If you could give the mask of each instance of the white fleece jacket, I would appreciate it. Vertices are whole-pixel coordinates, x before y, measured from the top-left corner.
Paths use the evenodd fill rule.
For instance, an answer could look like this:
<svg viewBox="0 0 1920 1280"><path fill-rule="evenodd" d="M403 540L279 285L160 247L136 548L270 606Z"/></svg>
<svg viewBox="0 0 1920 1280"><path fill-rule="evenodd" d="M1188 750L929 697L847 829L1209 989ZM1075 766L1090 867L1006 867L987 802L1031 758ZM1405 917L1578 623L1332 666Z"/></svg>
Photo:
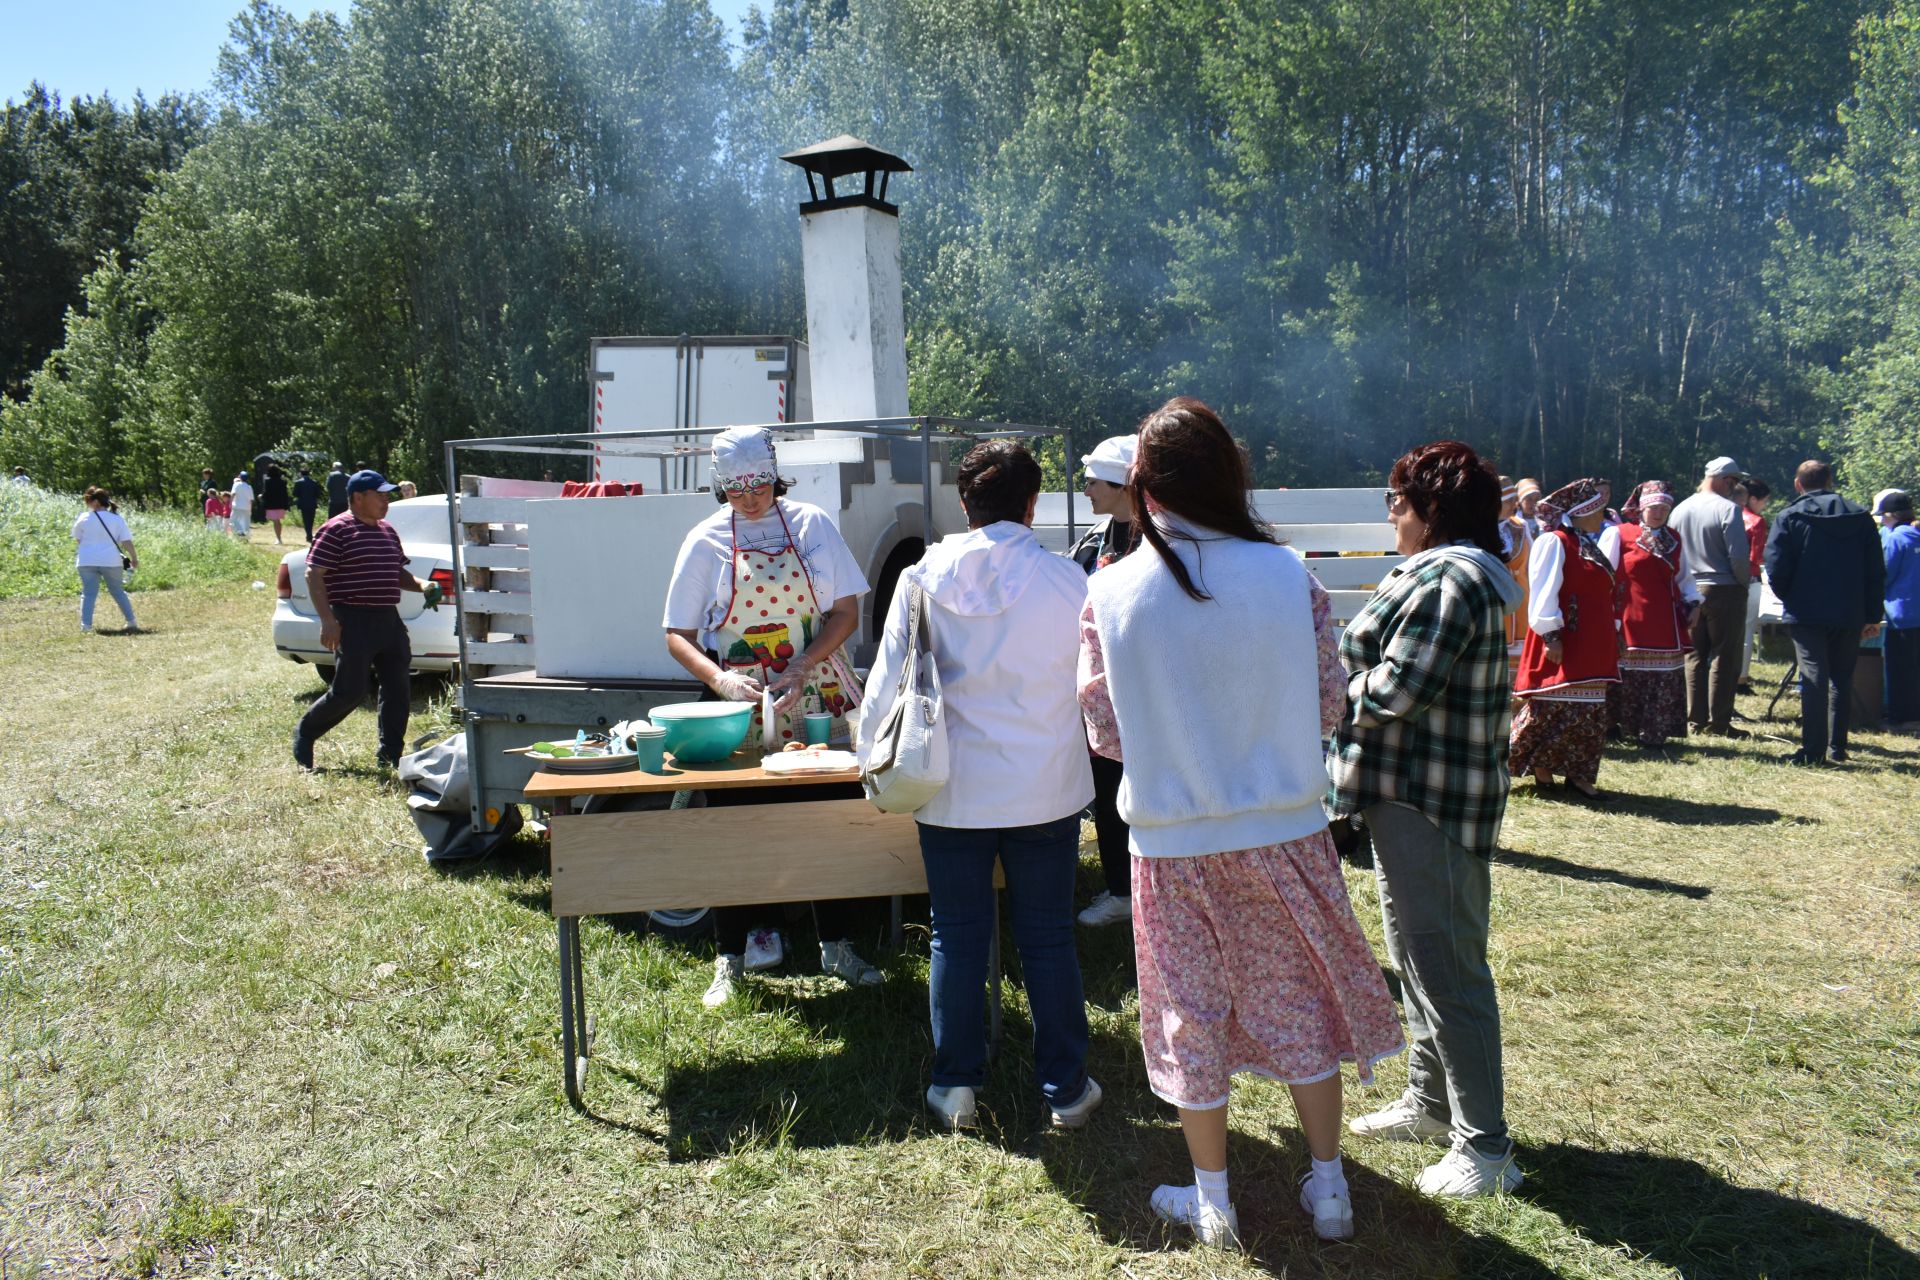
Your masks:
<svg viewBox="0 0 1920 1280"><path fill-rule="evenodd" d="M1187 597L1155 550L1147 545L1090 578L1088 590L1127 771L1118 796L1118 812L1131 826L1131 851L1145 857L1185 857L1258 847L1307 836L1327 825L1320 801L1327 784L1320 734L1317 656L1307 569L1290 548L1239 540L1161 514L1156 519L1173 533L1169 544L1210 601Z"/></svg>
<svg viewBox="0 0 1920 1280"><path fill-rule="evenodd" d="M871 752L873 735L893 702L904 657L911 582L917 582L929 598L930 649L941 679L951 776L945 787L914 816L927 825L972 829L1029 826L1057 820L1083 809L1093 798L1091 771L1074 680L1087 576L1073 560L1048 552L1025 524L999 522L942 539L901 576L865 689L856 752L864 762Z"/></svg>

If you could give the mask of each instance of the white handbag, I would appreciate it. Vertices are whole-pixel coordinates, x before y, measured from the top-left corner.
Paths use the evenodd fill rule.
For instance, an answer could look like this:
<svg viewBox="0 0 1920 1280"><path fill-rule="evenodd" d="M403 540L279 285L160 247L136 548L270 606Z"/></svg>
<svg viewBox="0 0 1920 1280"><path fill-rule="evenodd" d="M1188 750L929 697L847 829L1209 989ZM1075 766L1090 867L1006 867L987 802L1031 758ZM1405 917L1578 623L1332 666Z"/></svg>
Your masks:
<svg viewBox="0 0 1920 1280"><path fill-rule="evenodd" d="M909 813L919 810L941 790L949 776L948 742L942 717L943 705L937 666L926 644L928 630L925 595L917 583L909 583L910 596L907 646L893 701L874 733L871 749L862 770L862 783L867 799L886 812Z"/></svg>

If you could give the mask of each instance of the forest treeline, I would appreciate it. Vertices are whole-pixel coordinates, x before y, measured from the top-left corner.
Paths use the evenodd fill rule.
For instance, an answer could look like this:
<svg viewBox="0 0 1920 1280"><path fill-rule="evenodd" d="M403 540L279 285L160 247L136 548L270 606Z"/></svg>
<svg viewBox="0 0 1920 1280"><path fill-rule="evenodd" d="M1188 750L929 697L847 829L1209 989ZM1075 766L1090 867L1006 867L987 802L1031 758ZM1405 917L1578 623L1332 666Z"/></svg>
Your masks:
<svg viewBox="0 0 1920 1280"><path fill-rule="evenodd" d="M777 0L730 44L704 0L368 0L302 20L259 0L234 20L211 101L62 102L37 86L7 106L0 136L0 461L65 487L98 482L157 498L184 495L204 464L230 468L268 447L302 447L431 476L448 437L584 429L586 340L595 334L800 332L804 313L795 208L805 184L778 154L846 131L908 158L916 168L891 189L902 210L913 410L1118 431L1173 392L1206 397L1250 443L1263 484L1369 484L1412 442L1464 437L1516 474L1693 480L1700 460L1724 452L1777 479L1810 452L1837 457L1853 491L1920 479L1920 222L1920 0L1704 0L1681 7L1610 0L1561 7L1507 0Z"/></svg>

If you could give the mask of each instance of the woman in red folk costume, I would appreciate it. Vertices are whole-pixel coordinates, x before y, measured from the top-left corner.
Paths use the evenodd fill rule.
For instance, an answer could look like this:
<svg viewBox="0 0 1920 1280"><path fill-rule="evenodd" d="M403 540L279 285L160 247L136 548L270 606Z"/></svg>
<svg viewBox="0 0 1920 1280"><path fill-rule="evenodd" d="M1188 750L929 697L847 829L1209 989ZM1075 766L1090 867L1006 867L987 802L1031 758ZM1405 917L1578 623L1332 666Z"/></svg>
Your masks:
<svg viewBox="0 0 1920 1280"><path fill-rule="evenodd" d="M1621 680L1609 693L1610 726L1650 749L1687 733L1684 665L1692 620L1701 598L1678 537L1666 526L1676 498L1663 480L1640 484L1622 511L1624 523L1602 531L1599 544L1618 571L1617 613L1624 650L1620 660Z"/></svg>
<svg viewBox="0 0 1920 1280"><path fill-rule="evenodd" d="M1521 706L1513 721L1508 769L1515 778L1531 773L1540 788L1550 787L1556 774L1589 799L1601 797L1595 784L1607 730L1607 687L1619 681L1618 644L1614 607L1615 571L1596 538L1607 516L1604 494L1597 481L1583 478L1560 489L1538 504L1541 532L1529 557L1528 624L1514 690Z"/></svg>

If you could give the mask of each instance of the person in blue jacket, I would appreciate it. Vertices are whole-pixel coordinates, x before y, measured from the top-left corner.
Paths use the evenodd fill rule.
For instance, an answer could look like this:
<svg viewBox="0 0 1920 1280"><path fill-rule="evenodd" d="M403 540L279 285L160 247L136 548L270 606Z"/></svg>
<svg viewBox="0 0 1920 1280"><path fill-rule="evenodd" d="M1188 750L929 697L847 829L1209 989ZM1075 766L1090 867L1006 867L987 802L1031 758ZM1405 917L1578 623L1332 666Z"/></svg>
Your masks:
<svg viewBox="0 0 1920 1280"><path fill-rule="evenodd" d="M1873 513L1879 520L1885 575L1884 597L1887 627L1883 635L1883 657L1888 728L1903 732L1920 731L1920 527L1914 523L1914 502L1906 491L1891 488L1876 495Z"/></svg>
<svg viewBox="0 0 1920 1280"><path fill-rule="evenodd" d="M1867 510L1832 491L1833 473L1829 464L1811 459L1798 467L1794 483L1798 497L1781 514L1768 541L1765 558L1768 581L1781 600L1799 670L1801 701L1801 747L1787 760L1797 764L1844 763L1847 759L1853 675L1862 639L1877 636L1884 613L1885 566L1877 530Z"/></svg>

